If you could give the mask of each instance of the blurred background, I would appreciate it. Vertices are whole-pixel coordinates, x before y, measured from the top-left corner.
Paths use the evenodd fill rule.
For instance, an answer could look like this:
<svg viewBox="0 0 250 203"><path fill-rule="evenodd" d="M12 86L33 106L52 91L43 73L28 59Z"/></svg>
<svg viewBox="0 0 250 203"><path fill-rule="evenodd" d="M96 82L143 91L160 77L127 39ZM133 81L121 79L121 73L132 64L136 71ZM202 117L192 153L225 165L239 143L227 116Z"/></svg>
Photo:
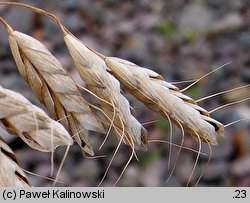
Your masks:
<svg viewBox="0 0 250 203"><path fill-rule="evenodd" d="M50 0L36 1L27 0L18 2L27 3L41 8L52 13L76 36L86 44L107 56L114 56L126 59L160 73L168 82L176 82L199 78L213 69L231 61L229 65L207 77L184 93L196 99L218 92L249 84L250 78L250 0L237 1L233 0L118 0ZM250 129L249 121L238 123L226 129L225 137L220 139L218 146L212 147L212 156L207 168L208 156L200 155L196 168L191 180L190 186L194 185L205 169L204 173L197 186L250 186ZM173 146L169 166L169 145L162 143L150 143L148 152L137 152L139 162L134 158L117 186L186 186L198 153L183 148L178 158L178 147ZM15 7L0 6L0 14L14 29L30 35L43 42L67 69L75 80L81 83L80 79L63 42L62 36L58 28L50 21L46 17L38 15L26 9ZM89 159L83 158L79 149L76 144L71 148L59 178L65 183L57 186L97 186L103 175L118 142L115 138L109 138L101 151L97 150L105 136L91 132L93 146L97 155L107 155L107 158ZM21 93L36 105L41 106L26 83L20 76L12 58L8 43L6 31L0 25L0 84L4 87ZM43 176L50 176L51 168L50 154L40 152L30 149L19 139L7 134L1 128L0 131L16 154L21 166L25 169ZM136 116L141 123L154 122L145 126L149 133L149 139L169 140L169 123L158 115L145 108L124 90L124 94L130 101L132 107L140 107L135 109ZM225 124L241 118L250 119L250 101L224 108L213 113L212 117ZM113 162L102 186L112 186L118 177L129 158L131 152L128 147L122 146ZM212 98L200 103L202 107L210 110L222 105L250 97L249 87L243 89ZM31 175L27 175L34 186L51 186L53 182ZM198 150L198 145L192 136L185 135L184 146ZM58 149L55 154L55 169L57 170L66 149ZM181 141L180 130L174 127L174 142L178 145ZM209 148L203 143L201 152L209 155ZM166 181L176 161L176 166L173 174L166 184ZM182 89L190 83L176 85Z"/></svg>

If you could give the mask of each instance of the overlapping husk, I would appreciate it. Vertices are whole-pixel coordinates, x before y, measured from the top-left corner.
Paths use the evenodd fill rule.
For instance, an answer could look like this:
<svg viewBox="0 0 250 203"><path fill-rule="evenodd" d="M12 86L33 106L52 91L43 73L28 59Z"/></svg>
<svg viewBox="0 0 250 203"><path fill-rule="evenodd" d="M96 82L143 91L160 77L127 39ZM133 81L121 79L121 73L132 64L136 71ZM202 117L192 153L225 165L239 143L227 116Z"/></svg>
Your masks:
<svg viewBox="0 0 250 203"><path fill-rule="evenodd" d="M130 109L130 105L128 101L121 93L120 84L118 80L113 76L107 72L107 67L104 60L83 44L80 41L70 34L64 31L65 36L64 37L65 42L72 57L80 75L84 82L87 84L88 88L104 101L97 99L99 105L108 117L112 120L113 117L113 123L115 129L118 130L118 134L122 134L124 128L124 142L138 149L146 149L147 141L147 133L145 129L131 113ZM112 121L109 122L111 125Z"/></svg>
<svg viewBox="0 0 250 203"><path fill-rule="evenodd" d="M109 70L131 94L146 105L150 110L160 113L165 117L169 116L177 125L181 124L186 132L197 138L198 134L203 141L207 141L213 145L217 144L217 137L223 135L224 127L221 123L211 118L206 110L196 104L196 102L191 98L185 95L175 86L165 81L162 76L155 72L146 68L140 67L133 63L119 58L100 56L104 59Z"/></svg>
<svg viewBox="0 0 250 203"><path fill-rule="evenodd" d="M83 153L87 153L94 156L94 153L89 140L88 132L89 130L101 132L104 132L104 128L101 122L93 112L87 101L83 98L79 89L76 85L73 80L57 59L52 55L44 45L35 39L25 34L12 30L6 23L5 25L9 33L9 44L19 71L22 76L30 85L33 91L40 101L42 103L46 106L54 119L58 119L64 126L74 137L77 142L82 149Z"/></svg>
<svg viewBox="0 0 250 203"><path fill-rule="evenodd" d="M18 93L10 90L5 89L0 86L0 125L6 129L10 134L15 135L19 137L27 144L32 148L40 151L47 152L53 152L56 147L66 145L72 145L73 142L71 137L62 125L56 121L52 120L43 110L33 105L24 97Z"/></svg>
<svg viewBox="0 0 250 203"><path fill-rule="evenodd" d="M0 187L30 187L31 185L28 179L22 169L19 165L15 155L11 148L6 144L1 136L0 137Z"/></svg>

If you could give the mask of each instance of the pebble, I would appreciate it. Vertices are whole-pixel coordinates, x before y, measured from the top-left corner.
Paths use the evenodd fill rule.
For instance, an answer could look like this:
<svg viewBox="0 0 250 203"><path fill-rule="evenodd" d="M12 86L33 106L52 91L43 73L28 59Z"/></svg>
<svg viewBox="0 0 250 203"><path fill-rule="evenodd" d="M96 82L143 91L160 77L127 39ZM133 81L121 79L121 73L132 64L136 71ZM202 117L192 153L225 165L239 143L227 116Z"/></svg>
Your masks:
<svg viewBox="0 0 250 203"><path fill-rule="evenodd" d="M133 165L131 164L127 169L120 182L119 185L125 187L135 187L139 185L140 179L141 173L140 175L140 170L137 165L133 164Z"/></svg>
<svg viewBox="0 0 250 203"><path fill-rule="evenodd" d="M154 161L149 165L142 171L141 170L140 177L140 182L141 182L143 186L151 187L155 187L161 185L163 181L164 183L166 177L164 177L166 173L166 163L160 159Z"/></svg>
<svg viewBox="0 0 250 203"><path fill-rule="evenodd" d="M242 16L238 13L231 13L218 20L217 21L211 29L210 27L210 31L212 31L214 33L223 33L234 30L241 28L244 24Z"/></svg>
<svg viewBox="0 0 250 203"><path fill-rule="evenodd" d="M230 171L234 176L238 177L242 177L247 175L250 174L250 157L249 155L244 157L243 157L237 160L232 163L230 169L231 169Z"/></svg>
<svg viewBox="0 0 250 203"><path fill-rule="evenodd" d="M72 178L77 180L80 179L87 181L96 182L97 182L98 175L99 175L101 171L100 170L96 161L92 160L84 160L83 158L83 161L77 163L72 169L71 173Z"/></svg>
<svg viewBox="0 0 250 203"><path fill-rule="evenodd" d="M212 26L213 22L213 12L203 4L201 3L195 3L194 1L194 3L187 5L182 12L180 12L178 27L179 27L179 33L180 37L184 37L190 30L194 30L198 32L204 32L210 28Z"/></svg>
<svg viewBox="0 0 250 203"><path fill-rule="evenodd" d="M206 169L202 177L202 180L204 180L208 182L210 181L211 182L216 179L220 178L224 178L223 179L227 177L228 171L230 167L225 161L213 161L215 162L211 162ZM204 169L205 165L205 164L201 165L200 164L199 170L202 171Z"/></svg>

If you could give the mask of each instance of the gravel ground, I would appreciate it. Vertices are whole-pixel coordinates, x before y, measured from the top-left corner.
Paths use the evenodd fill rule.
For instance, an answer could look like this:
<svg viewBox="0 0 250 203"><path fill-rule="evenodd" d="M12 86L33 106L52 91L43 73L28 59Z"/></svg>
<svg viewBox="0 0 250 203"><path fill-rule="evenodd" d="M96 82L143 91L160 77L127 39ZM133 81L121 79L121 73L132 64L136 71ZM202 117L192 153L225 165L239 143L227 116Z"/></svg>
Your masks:
<svg viewBox="0 0 250 203"><path fill-rule="evenodd" d="M195 99L221 91L245 85L250 83L250 1L246 0L239 1L229 0L175 0L170 1L158 0L124 0L73 0L35 1L27 0L22 2L37 6L56 15L67 28L87 45L106 55L120 57L149 68L162 74L167 81L182 81L198 78L215 68L230 62L226 67L206 78L190 89L186 93ZM202 172L206 169L198 185L203 186L250 186L250 128L249 121L239 123L226 129L225 137L220 141L218 146L212 147L212 156L207 167L208 156L201 155L192 179L190 185L194 185ZM191 174L197 154L183 149L177 160L178 148L173 148L170 165L168 167L169 148L168 144L154 144L150 143L148 152L138 152L139 161L134 159L129 165L118 186L185 186ZM68 70L77 81L81 82L67 51L58 28L46 18L33 13L23 8L0 6L1 16L15 29L30 35L42 41ZM88 159L83 158L78 147L74 145L70 150L60 176L64 186L96 186L101 179L103 175L117 144L117 140L110 138L102 150L98 151L98 147L104 137L93 133L93 144L96 149L96 153L101 155L105 154L108 158ZM0 25L0 84L6 88L19 92L29 99L32 103L41 106L26 83L20 76L13 61L8 44L6 31ZM50 154L38 152L27 147L21 140L8 135L0 128L0 133L4 136L16 154L23 168L43 176L50 176L51 172ZM138 108L135 115L142 123L153 120L157 120L156 124L146 125L150 139L168 139L168 123L158 115L144 108ZM250 119L250 105L249 101L216 111L212 116L225 124L240 118ZM123 168L129 158L130 152L128 147L122 145L102 186L110 186L115 182ZM201 106L209 110L230 102L237 101L250 96L249 87L201 102ZM52 182L45 179L29 175L34 186L51 186ZM184 142L185 146L198 149L198 144L193 138L187 135ZM55 173L59 165L65 149L58 149L55 154ZM174 143L180 143L180 133L179 129L175 129ZM132 106L141 105L124 91ZM201 152L209 154L209 148L203 143ZM166 184L166 180L175 164L177 159L174 173ZM186 84L181 84L177 87L183 88Z"/></svg>

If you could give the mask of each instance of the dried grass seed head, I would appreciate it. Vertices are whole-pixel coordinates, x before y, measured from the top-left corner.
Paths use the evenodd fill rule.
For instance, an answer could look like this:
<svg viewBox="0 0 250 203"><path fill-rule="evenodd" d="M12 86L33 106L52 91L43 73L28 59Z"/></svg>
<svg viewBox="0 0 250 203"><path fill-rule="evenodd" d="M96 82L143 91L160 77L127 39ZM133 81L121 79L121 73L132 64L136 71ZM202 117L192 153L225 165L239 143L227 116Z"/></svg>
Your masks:
<svg viewBox="0 0 250 203"><path fill-rule="evenodd" d="M167 113L171 119L178 125L179 122L182 125L186 132L196 137L199 135L204 142L206 140L213 145L217 144L217 137L223 135L224 131L224 126L219 122L211 118L206 110L198 106L193 99L181 93L179 89L173 85L163 80L163 77L151 70L137 66L137 65L125 60L113 57L103 57L108 67L113 74L130 93L145 104L148 108L156 112L161 113L165 118Z"/></svg>
<svg viewBox="0 0 250 203"><path fill-rule="evenodd" d="M4 141L2 137L0 135L0 187L31 187L30 183L25 174L19 165L17 161L16 157L14 153L11 149Z"/></svg>
<svg viewBox="0 0 250 203"><path fill-rule="evenodd" d="M62 66L58 60L52 55L44 45L37 40L25 34L12 30L7 24L6 26L9 33L9 43L16 63L20 73L25 80L27 81L38 98L48 109L53 118L59 120L64 126L74 137L77 142L82 149L83 153L87 153L94 156L94 153L89 140L88 130L103 132L105 131L102 124L94 113L86 100L82 96L80 91L66 70Z"/></svg>
<svg viewBox="0 0 250 203"><path fill-rule="evenodd" d="M72 138L61 124L56 121L52 120L43 110L33 105L24 97L18 93L5 89L0 86L0 122L9 133L15 135L19 137L27 144L31 147L38 150L46 152L52 152L56 147L66 145L72 145L73 143Z"/></svg>
<svg viewBox="0 0 250 203"><path fill-rule="evenodd" d="M83 44L80 41L70 34L66 33L64 37L66 44L76 66L81 77L91 91L107 102L106 103L97 99L97 101L105 113L111 118L114 116L114 126L121 131L124 125L125 131L125 143L130 145L138 149L146 149L147 141L147 133L143 126L139 122L131 113L130 109L130 105L127 99L121 94L120 83L114 76L107 72L107 67L104 60Z"/></svg>

